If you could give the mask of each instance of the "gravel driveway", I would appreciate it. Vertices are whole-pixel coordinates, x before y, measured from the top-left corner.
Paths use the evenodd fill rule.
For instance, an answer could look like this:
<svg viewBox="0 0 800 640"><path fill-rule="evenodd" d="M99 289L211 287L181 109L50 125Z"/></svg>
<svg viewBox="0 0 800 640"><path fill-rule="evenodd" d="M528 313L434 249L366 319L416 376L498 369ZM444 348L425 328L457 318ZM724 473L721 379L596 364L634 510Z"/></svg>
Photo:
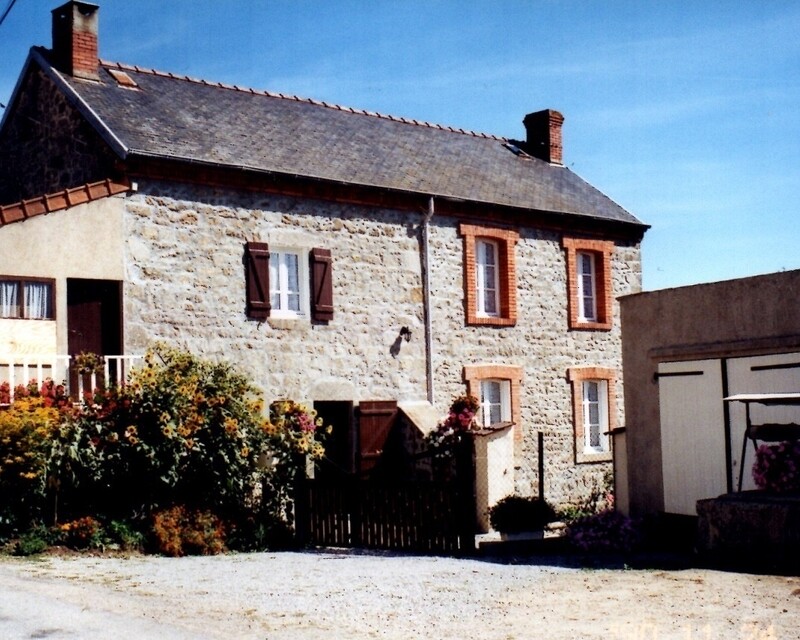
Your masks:
<svg viewBox="0 0 800 640"><path fill-rule="evenodd" d="M761 576L705 570L593 570L461 559L331 551L299 553L284 552L173 559L158 557L44 557L36 559L0 558L0 639L33 638L196 639L237 638L281 639L394 638L489 639L542 638L553 640L582 638L708 640L715 639L794 640L800 632L800 580L791 577Z"/></svg>

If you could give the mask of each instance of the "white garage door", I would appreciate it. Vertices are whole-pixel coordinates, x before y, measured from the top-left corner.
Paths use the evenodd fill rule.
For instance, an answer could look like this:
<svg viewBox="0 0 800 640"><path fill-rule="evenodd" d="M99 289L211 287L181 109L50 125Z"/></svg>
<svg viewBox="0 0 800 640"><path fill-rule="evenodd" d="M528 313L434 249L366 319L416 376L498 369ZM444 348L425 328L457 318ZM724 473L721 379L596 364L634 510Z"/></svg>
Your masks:
<svg viewBox="0 0 800 640"><path fill-rule="evenodd" d="M664 508L667 513L695 515L697 499L715 497L726 492L726 467L724 413L722 398L722 372L720 359L675 363L661 363L658 368L664 501Z"/></svg>

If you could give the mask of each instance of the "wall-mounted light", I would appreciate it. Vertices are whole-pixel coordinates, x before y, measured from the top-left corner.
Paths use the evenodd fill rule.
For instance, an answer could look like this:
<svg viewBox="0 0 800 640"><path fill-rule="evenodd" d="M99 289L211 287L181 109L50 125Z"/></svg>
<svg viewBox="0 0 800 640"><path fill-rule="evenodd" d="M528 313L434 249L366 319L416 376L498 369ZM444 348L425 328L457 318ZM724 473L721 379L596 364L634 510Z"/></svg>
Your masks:
<svg viewBox="0 0 800 640"><path fill-rule="evenodd" d="M410 341L412 333L410 329L406 326L403 326L400 331L399 335L404 338L406 342Z"/></svg>

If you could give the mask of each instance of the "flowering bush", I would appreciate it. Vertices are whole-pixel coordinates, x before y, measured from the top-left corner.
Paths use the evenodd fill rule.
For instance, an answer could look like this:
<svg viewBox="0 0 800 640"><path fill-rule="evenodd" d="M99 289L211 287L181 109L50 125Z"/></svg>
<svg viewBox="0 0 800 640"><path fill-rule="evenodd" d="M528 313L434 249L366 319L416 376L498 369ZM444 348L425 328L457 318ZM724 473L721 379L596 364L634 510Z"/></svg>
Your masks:
<svg viewBox="0 0 800 640"><path fill-rule="evenodd" d="M446 417L438 423L437 427L426 436L426 444L436 458L448 458L453 456L456 447L463 437L465 432L476 427L475 417L480 407L479 401L475 397L468 395L463 395L455 398Z"/></svg>
<svg viewBox="0 0 800 640"><path fill-rule="evenodd" d="M215 515L208 511L191 510L179 505L153 513L153 532L156 548L161 553L168 556L177 557L188 555L215 555L225 551L225 528L221 520Z"/></svg>
<svg viewBox="0 0 800 640"><path fill-rule="evenodd" d="M800 491L800 441L793 442L782 442L778 444L761 444L757 450L752 472L756 486L762 489L779 493L795 492Z"/></svg>
<svg viewBox="0 0 800 640"><path fill-rule="evenodd" d="M99 547L103 545L103 529L101 523L91 516L85 516L75 520L58 525L57 528L60 538L66 546L76 549L83 549Z"/></svg>
<svg viewBox="0 0 800 640"><path fill-rule="evenodd" d="M0 412L0 537L32 522L39 518L45 506L47 487L47 468L51 441L58 428L60 418L57 410L48 404L46 397L21 397L10 407Z"/></svg>
<svg viewBox="0 0 800 640"><path fill-rule="evenodd" d="M149 513L159 505L179 503L193 507L233 513L246 507L260 481L257 460L267 438L268 427L256 389L227 365L200 360L189 354L159 345L147 353L144 366L133 371L126 385L99 392L68 416L59 433L59 444L53 463L67 500L85 509L87 497L93 500L95 509L106 514L125 518L134 512Z"/></svg>
<svg viewBox="0 0 800 640"><path fill-rule="evenodd" d="M206 361L163 345L157 345L146 354L143 366L134 370L125 385L88 393L77 406L67 400L63 388L48 381L40 387L35 382L16 390L15 403L0 413L0 523L11 534L39 519L50 521L71 520L69 532L86 512L108 520L132 525L131 531L145 531L154 515L170 505L180 505L187 513L178 529L190 531L198 527L194 514L205 514L227 524L216 532L223 544L226 530L236 530L240 547L263 548L272 532L285 533L291 521L291 500L294 477L305 467L307 457L318 458L324 454L321 424L313 412L290 400L274 403L266 417L259 391L227 364ZM257 529L263 533L256 542L248 539ZM51 509L43 513L46 499ZM202 548L217 549L210 542ZM182 539L190 547L195 543Z"/></svg>
<svg viewBox="0 0 800 640"><path fill-rule="evenodd" d="M625 552L633 550L640 543L640 533L636 524L632 519L613 509L608 509L598 513L576 520L569 525L567 531L567 537L574 546L583 551L594 552Z"/></svg>
<svg viewBox="0 0 800 640"><path fill-rule="evenodd" d="M52 379L47 378L40 387L35 379L31 380L27 385L17 385L14 389L14 395L15 399L33 398L42 398L44 402L44 406L50 407L63 408L67 406L70 401L66 393L64 384L56 385ZM0 405L11 403L11 389L9 383L4 381L0 385Z"/></svg>

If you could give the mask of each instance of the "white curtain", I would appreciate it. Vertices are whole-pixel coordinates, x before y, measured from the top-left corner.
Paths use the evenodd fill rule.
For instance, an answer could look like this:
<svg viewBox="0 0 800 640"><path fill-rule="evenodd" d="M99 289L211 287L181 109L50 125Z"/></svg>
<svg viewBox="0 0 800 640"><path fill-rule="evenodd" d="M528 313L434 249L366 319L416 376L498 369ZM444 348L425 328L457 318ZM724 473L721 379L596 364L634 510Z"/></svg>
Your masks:
<svg viewBox="0 0 800 640"><path fill-rule="evenodd" d="M26 282L24 290L25 298L25 317L29 319L46 319L51 317L50 306L50 285L46 283Z"/></svg>
<svg viewBox="0 0 800 640"><path fill-rule="evenodd" d="M18 282L10 281L0 281L0 318L14 318L19 316L18 302L19 292L19 286Z"/></svg>

